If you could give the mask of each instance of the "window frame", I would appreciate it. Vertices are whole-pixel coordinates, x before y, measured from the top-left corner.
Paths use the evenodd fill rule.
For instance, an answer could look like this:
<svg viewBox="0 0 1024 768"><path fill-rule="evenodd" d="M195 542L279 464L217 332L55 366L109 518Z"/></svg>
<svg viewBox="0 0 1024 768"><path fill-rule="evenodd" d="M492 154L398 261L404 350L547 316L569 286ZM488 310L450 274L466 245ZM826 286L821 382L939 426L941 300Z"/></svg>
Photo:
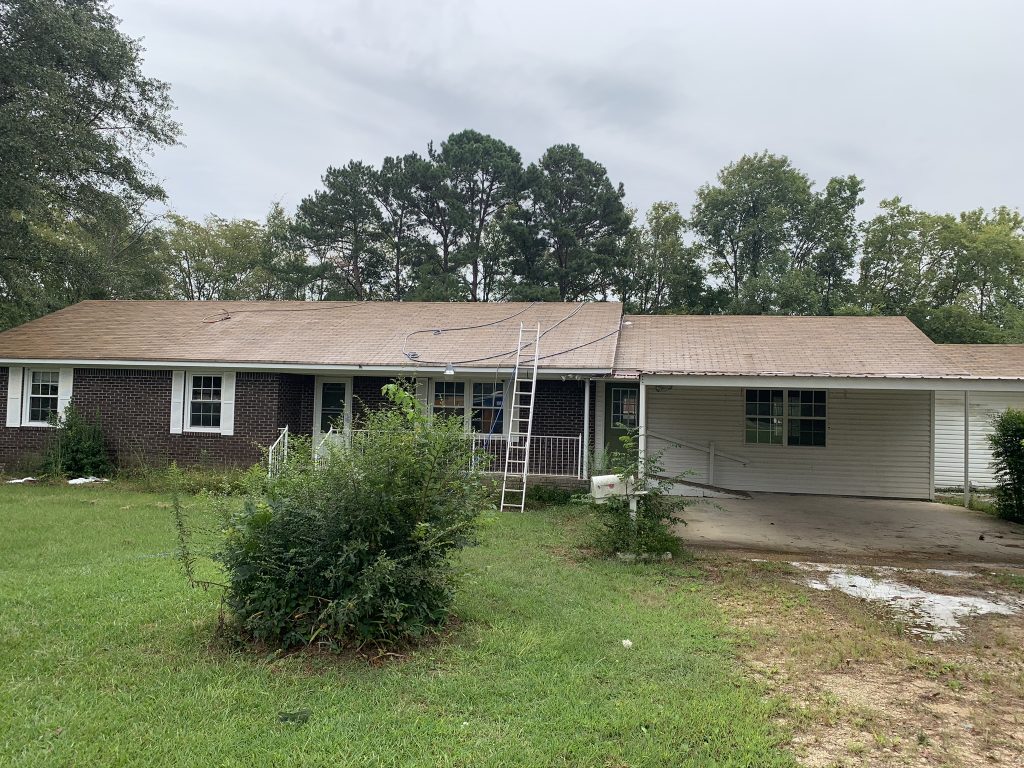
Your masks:
<svg viewBox="0 0 1024 768"><path fill-rule="evenodd" d="M618 386L614 385L609 388L609 397L610 401L609 410L609 417L612 429L627 430L637 429L639 425L639 389L634 386ZM617 393L628 393L631 397L635 397L635 410L632 415L634 424L630 425L624 422L615 420L616 396Z"/></svg>
<svg viewBox="0 0 1024 768"><path fill-rule="evenodd" d="M221 434L224 415L224 385L225 371L186 371L183 396L182 431L193 433L208 433ZM218 415L218 426L192 426L192 405L197 402L217 402L220 407ZM219 389L221 397L216 401L193 401L194 381L196 377L216 377L220 379Z"/></svg>
<svg viewBox="0 0 1024 768"><path fill-rule="evenodd" d="M828 447L829 413L829 390L817 388L759 387L747 387L742 389L743 417L742 427L744 447L763 446L800 449L805 448L820 449ZM747 413L748 402L748 393L753 391L781 392L781 415L759 416L752 416ZM777 442L752 442L748 440L747 420L751 418L763 418L778 419L781 423L781 440ZM816 416L790 415L790 393L817 393L822 392L824 416ZM798 421L817 421L824 424L823 434L824 442L820 445L790 442L790 423ZM811 405L818 405L812 401Z"/></svg>
<svg viewBox="0 0 1024 768"><path fill-rule="evenodd" d="M435 412L436 388L439 383L452 382L462 384L464 394L463 415L466 433L482 436L488 436L488 432L477 432L473 430L472 425L474 389L476 385L500 385L503 393L502 426L501 432L494 432L494 436L508 436L511 420L508 416L508 410L504 406L508 391L509 379L502 377L497 379L491 378L453 378L446 377L432 379L429 392L429 403L430 413L433 417ZM450 413L455 413L453 408L442 408L439 412Z"/></svg>
<svg viewBox="0 0 1024 768"><path fill-rule="evenodd" d="M32 395L32 379L34 373L45 373L56 374L57 379L56 383L57 391L55 397L57 404L54 412L59 416L61 410L60 406L61 398L61 368L38 367L32 368L24 367L22 377L22 411L21 426L54 428L54 425L49 420L43 421L34 420L30 419L32 408L31 403L32 397L49 397L51 396Z"/></svg>
<svg viewBox="0 0 1024 768"><path fill-rule="evenodd" d="M353 377L347 377L315 376L314 384L313 435L320 435L327 434L320 429L322 418L322 394L323 384L330 383L340 383L345 385L345 393L343 413L343 429L347 432L352 428Z"/></svg>

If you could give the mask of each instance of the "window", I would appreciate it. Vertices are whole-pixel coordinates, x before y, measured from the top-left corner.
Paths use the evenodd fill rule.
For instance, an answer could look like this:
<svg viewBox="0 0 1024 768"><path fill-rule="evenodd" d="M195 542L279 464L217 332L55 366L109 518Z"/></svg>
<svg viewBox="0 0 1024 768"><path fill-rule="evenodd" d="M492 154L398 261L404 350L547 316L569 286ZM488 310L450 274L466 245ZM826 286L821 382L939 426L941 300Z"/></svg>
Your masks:
<svg viewBox="0 0 1024 768"><path fill-rule="evenodd" d="M465 417L466 413L465 390L465 383L457 381L435 381L434 388L433 412L440 415Z"/></svg>
<svg viewBox="0 0 1024 768"><path fill-rule="evenodd" d="M783 444L783 391L767 389L747 389L746 394L745 419L746 435L745 443L762 444Z"/></svg>
<svg viewBox="0 0 1024 768"><path fill-rule="evenodd" d="M31 370L28 382L27 422L34 424L48 424L51 418L59 414L59 394L60 376L58 370Z"/></svg>
<svg viewBox="0 0 1024 768"><path fill-rule="evenodd" d="M342 382L322 382L321 387L319 431L323 433L329 432L332 427L339 429L343 428L346 399L346 384Z"/></svg>
<svg viewBox="0 0 1024 768"><path fill-rule="evenodd" d="M745 393L745 442L749 444L783 444L783 435L788 446L812 446L823 447L826 443L826 390L815 390L748 389Z"/></svg>
<svg viewBox="0 0 1024 768"><path fill-rule="evenodd" d="M189 411L189 426L194 429L219 429L221 425L222 383L222 375L192 375L191 380L191 389Z"/></svg>
<svg viewBox="0 0 1024 768"><path fill-rule="evenodd" d="M503 384L498 382L473 383L472 400L471 429L477 433L499 435L503 433L503 413L502 409L503 397Z"/></svg>
<svg viewBox="0 0 1024 768"><path fill-rule="evenodd" d="M826 441L826 392L822 390L788 390L788 444L799 446L824 446Z"/></svg>
<svg viewBox="0 0 1024 768"><path fill-rule="evenodd" d="M631 429L638 427L638 412L639 390L635 388L629 388L613 387L611 391L611 427Z"/></svg>

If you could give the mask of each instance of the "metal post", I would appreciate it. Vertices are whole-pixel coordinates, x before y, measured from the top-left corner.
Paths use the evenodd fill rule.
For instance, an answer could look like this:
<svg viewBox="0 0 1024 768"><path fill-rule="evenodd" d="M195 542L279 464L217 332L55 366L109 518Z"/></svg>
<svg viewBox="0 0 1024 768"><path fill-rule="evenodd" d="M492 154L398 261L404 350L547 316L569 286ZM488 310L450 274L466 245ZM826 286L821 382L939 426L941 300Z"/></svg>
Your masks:
<svg viewBox="0 0 1024 768"><path fill-rule="evenodd" d="M708 452L708 485L715 485L715 476L714 472L715 466L715 443L710 441Z"/></svg>
<svg viewBox="0 0 1024 768"><path fill-rule="evenodd" d="M590 391L591 379L584 379L584 403L583 426L581 477L585 478L589 477L589 453L590 409Z"/></svg>
<svg viewBox="0 0 1024 768"><path fill-rule="evenodd" d="M964 389L964 455L963 459L964 481L964 491L963 502L965 509L970 507L971 494L970 485L970 415L969 410L970 406L969 391Z"/></svg>
<svg viewBox="0 0 1024 768"><path fill-rule="evenodd" d="M646 477L645 463L647 448L646 412L647 404L646 384L642 376L640 377L639 400L638 429L638 465L640 473L642 477Z"/></svg>

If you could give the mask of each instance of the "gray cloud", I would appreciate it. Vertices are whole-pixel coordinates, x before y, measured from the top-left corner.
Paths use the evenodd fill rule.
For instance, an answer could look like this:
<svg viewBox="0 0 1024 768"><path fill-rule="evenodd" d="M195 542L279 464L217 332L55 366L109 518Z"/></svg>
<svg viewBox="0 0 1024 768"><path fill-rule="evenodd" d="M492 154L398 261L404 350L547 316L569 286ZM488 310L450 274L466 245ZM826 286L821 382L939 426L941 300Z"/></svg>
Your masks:
<svg viewBox="0 0 1024 768"><path fill-rule="evenodd" d="M626 186L628 203L642 209L659 198L677 201L687 210L696 188L741 154L765 149L785 154L821 184L831 175L856 173L867 181L867 214L881 198L897 194L917 206L940 211L1005 204L1024 208L1024 167L1018 139L1024 111L1018 92L1024 52L1017 39L1024 18L1024 5L1013 0L825 3L814 0L767 3L719 2L461 2L399 3L311 0L261 4L236 0L114 0L128 34L145 38L147 72L170 82L187 144L155 156L151 167L166 183L173 207L184 214L261 217L274 199L290 207L313 190L326 166L417 150L467 126L492 134L518 147L528 162L553 143L574 141Z"/></svg>

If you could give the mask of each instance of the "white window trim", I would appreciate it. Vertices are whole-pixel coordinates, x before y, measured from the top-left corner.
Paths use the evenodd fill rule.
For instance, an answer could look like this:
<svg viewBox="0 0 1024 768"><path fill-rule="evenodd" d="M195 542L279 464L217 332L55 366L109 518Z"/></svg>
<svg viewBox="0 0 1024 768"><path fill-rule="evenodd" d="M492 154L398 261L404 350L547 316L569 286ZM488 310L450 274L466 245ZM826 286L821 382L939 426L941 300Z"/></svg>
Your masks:
<svg viewBox="0 0 1024 768"><path fill-rule="evenodd" d="M761 387L747 387L742 389L743 417L742 426L743 446L757 448L762 446L772 449L782 448L791 449L826 449L830 443L828 435L829 429L831 396L828 389L800 387L779 387L763 386ZM753 390L765 390L778 390L783 393L782 438L782 443L752 443L746 441L746 414L747 392ZM818 420L825 423L825 445L792 445L789 441L789 424L790 418L788 405L790 392L803 392L806 391L825 391L825 401L826 413L825 417L791 417L795 420Z"/></svg>
<svg viewBox="0 0 1024 768"><path fill-rule="evenodd" d="M352 423L353 381L352 377L315 376L313 418L313 435L318 436L325 434L319 429L322 415L322 384L327 383L345 383L345 396L343 422L344 433L350 432Z"/></svg>
<svg viewBox="0 0 1024 768"><path fill-rule="evenodd" d="M234 435L234 413L236 372L224 370L191 370L184 373L181 409L181 432L188 433L220 434L227 436ZM195 377L203 376L221 376L221 398L220 427L207 427L191 426L191 411L193 382Z"/></svg>
<svg viewBox="0 0 1024 768"><path fill-rule="evenodd" d="M482 437L486 437L488 433L480 432L474 433L471 428L473 389L474 384L496 384L495 378L485 378L439 377L429 380L429 414L434 415L435 389L438 382L459 382L465 384L464 413L465 430L469 434L475 434ZM508 385L509 379L499 377L496 382L502 384L503 390L503 419L501 436L507 437L510 430L511 420L509 416L509 410L510 404L507 400L509 394Z"/></svg>
<svg viewBox="0 0 1024 768"><path fill-rule="evenodd" d="M57 373L58 379L57 412L58 416L62 416L71 399L73 383L73 368L65 367L25 367L22 372L21 395L21 413L20 426L33 427L51 428L55 426L47 421L30 421L32 374L36 372L46 372Z"/></svg>

